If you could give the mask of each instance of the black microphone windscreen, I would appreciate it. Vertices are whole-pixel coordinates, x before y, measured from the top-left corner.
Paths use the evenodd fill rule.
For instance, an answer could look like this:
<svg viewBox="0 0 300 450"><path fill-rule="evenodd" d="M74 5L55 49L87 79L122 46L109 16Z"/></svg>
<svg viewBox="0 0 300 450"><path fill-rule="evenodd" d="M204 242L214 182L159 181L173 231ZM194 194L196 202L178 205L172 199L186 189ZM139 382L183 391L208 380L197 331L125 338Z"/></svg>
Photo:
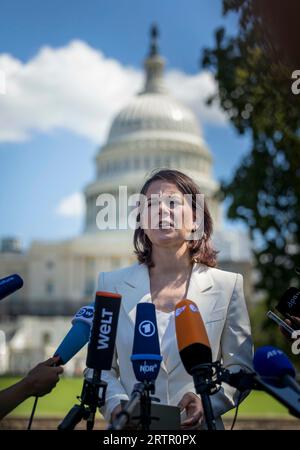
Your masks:
<svg viewBox="0 0 300 450"><path fill-rule="evenodd" d="M300 290L294 287L289 287L285 292L280 299L278 304L276 308L280 313L284 315L288 313L289 315L293 316L300 317Z"/></svg>
<svg viewBox="0 0 300 450"><path fill-rule="evenodd" d="M115 293L103 292L97 291L96 296L94 310L94 316L88 348L86 364L88 368L99 370L110 370L111 368L113 358L118 321L121 299L121 295Z"/></svg>

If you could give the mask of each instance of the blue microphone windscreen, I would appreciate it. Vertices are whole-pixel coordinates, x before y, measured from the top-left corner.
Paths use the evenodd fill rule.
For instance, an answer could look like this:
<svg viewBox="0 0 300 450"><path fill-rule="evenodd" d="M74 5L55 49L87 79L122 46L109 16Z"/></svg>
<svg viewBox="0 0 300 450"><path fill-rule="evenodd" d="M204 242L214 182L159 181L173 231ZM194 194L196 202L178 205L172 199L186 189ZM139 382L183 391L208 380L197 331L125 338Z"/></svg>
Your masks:
<svg viewBox="0 0 300 450"><path fill-rule="evenodd" d="M131 358L135 375L138 381L152 381L156 379L158 375L162 358L160 353L160 349L156 318L155 307L152 303L141 303L137 305L136 314L136 320L132 356Z"/></svg>
<svg viewBox="0 0 300 450"><path fill-rule="evenodd" d="M23 279L17 274L13 274L4 278L0 279L0 300L1 300L7 296L10 295L19 289L23 286Z"/></svg>
<svg viewBox="0 0 300 450"><path fill-rule="evenodd" d="M137 305L136 315L135 336L134 334L133 354L160 354L157 326L155 310L155 306L150 303L141 303Z"/></svg>
<svg viewBox="0 0 300 450"><path fill-rule="evenodd" d="M90 334L90 327L87 323L83 322L76 322L69 331L53 356L60 356L60 364L65 364L82 349L84 345L88 343Z"/></svg>
<svg viewBox="0 0 300 450"><path fill-rule="evenodd" d="M264 346L256 350L253 361L254 369L260 376L265 377L281 377L285 375L288 375L295 378L295 370L292 364L288 358L283 351L275 347L271 346Z"/></svg>

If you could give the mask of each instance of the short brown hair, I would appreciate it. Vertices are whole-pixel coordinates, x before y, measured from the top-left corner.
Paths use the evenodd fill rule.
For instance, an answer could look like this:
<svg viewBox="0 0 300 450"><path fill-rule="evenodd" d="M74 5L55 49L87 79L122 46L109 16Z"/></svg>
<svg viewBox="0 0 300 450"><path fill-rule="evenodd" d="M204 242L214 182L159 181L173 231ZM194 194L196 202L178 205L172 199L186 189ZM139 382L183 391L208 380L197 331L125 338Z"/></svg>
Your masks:
<svg viewBox="0 0 300 450"><path fill-rule="evenodd" d="M191 261L192 261L204 264L210 267L215 267L217 264L216 256L218 252L212 248L211 237L213 230L213 223L211 215L208 209L206 202L204 198L204 232L202 237L198 240L187 241L190 253ZM192 208L194 212L196 208L196 194L201 194L199 186L188 176L182 172L174 169L156 169L144 184L140 192L140 194L146 195L148 188L152 182L159 180L166 181L174 183L183 194L192 194ZM150 267L154 266L152 259L152 243L141 227L136 227L134 234L134 253L140 263L144 263ZM137 221L140 221L140 213L137 216Z"/></svg>

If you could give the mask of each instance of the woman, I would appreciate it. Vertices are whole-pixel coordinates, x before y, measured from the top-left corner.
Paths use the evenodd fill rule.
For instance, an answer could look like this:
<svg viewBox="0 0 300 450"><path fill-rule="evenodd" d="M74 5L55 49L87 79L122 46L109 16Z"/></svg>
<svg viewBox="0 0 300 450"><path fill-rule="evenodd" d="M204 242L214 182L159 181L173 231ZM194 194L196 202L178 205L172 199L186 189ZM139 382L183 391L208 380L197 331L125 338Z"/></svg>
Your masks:
<svg viewBox="0 0 300 450"><path fill-rule="evenodd" d="M192 378L185 370L181 362L176 341L174 311L177 303L184 298L194 301L197 305L205 324L212 351L213 361L222 360L224 366L232 371L252 370L252 345L249 319L243 292L243 277L239 274L223 271L216 268L216 253L211 246L212 220L205 201L202 208L204 215L204 226L203 231L197 213L199 189L192 179L179 171L165 169L157 172L147 180L141 191L146 202L142 204L137 220L141 222L134 235L134 246L138 262L130 267L100 274L99 281L99 290L116 291L122 295L122 303L117 334L115 355L112 370L103 372L103 378L108 384L105 406L101 410L107 422L113 420L121 408L120 401L128 399L136 381L130 359L132 351L136 305L140 302L152 302L156 308L160 344L163 360L159 374L155 384L155 395L163 404L178 405L185 413L185 419L182 423L183 428L202 427L204 417L200 395L196 395ZM218 428L224 428L220 416L236 404L238 392L224 383L220 391L211 396L212 405ZM182 217L181 226L175 226Z"/></svg>

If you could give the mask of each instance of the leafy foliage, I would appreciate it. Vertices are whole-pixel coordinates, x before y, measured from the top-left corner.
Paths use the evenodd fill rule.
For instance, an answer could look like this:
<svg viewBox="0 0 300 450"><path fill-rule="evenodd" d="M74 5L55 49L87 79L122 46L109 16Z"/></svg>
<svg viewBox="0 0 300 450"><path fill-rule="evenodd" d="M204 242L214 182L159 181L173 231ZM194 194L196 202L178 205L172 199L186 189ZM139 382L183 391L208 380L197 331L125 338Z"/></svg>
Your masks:
<svg viewBox="0 0 300 450"><path fill-rule="evenodd" d="M265 315L266 310L274 306L289 285L299 286L300 277L295 274L294 268L300 265L300 126L300 96L292 94L291 63L295 54L294 46L286 47L288 58L282 57L282 48L271 36L284 36L284 33L276 33L276 27L267 26L265 18L273 15L263 7L271 6L269 0L223 0L223 13L237 13L239 18L239 28L237 36L229 36L224 28L220 28L215 31L215 48L203 49L202 66L211 70L217 82L218 90L217 94L207 100L208 103L217 102L227 114L230 122L239 134L246 134L250 139L250 149L231 179L222 182L220 199L226 198L229 205L227 213L228 217L234 220L241 219L248 226L250 236L253 242L255 271L258 275L255 288L263 294L264 302L251 311L255 345L274 344L288 351L290 346ZM277 12L292 15L288 8L291 3L280 5L278 0L273 0L271 7L277 7ZM273 22L283 29L278 13Z"/></svg>
<svg viewBox="0 0 300 450"><path fill-rule="evenodd" d="M235 11L239 16L239 32L237 36L228 36L224 28L217 29L215 33L215 47L203 50L202 65L212 70L218 85L218 94L208 99L208 103L218 101L238 133L249 135L251 143L251 148L231 179L222 182L222 197L229 199L228 218L233 219L241 219L248 225L251 237L255 244L254 256L259 278L256 284L257 289L265 290L266 303L270 307L291 283L296 286L300 283L293 270L300 262L299 248L300 234L299 222L300 218L300 124L299 97L291 92L291 75L272 59L266 50L265 35L262 31L262 24L255 15L255 0L223 0L224 13Z"/></svg>

